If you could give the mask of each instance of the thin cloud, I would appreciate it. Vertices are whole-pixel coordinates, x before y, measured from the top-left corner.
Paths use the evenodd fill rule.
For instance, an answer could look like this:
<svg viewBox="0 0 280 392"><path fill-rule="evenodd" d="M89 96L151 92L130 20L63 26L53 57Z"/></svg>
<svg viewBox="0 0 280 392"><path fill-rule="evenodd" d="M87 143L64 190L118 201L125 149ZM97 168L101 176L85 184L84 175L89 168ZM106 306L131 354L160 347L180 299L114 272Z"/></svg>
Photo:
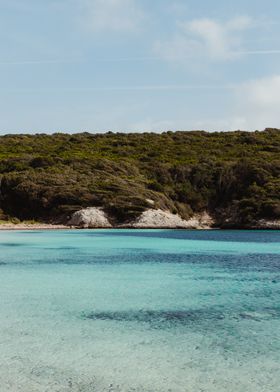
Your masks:
<svg viewBox="0 0 280 392"><path fill-rule="evenodd" d="M98 58L93 60L93 62L135 62L156 61L162 61L162 56L137 56L133 57L126 57L104 58ZM234 51L230 52L230 55L232 56L249 55L247 56L254 55L279 55L280 53L280 49L267 49L269 50L263 49L264 50L258 49L260 50L250 50ZM192 58L193 56L194 55L190 54L185 56L183 55L178 55L178 58L182 60Z"/></svg>
<svg viewBox="0 0 280 392"><path fill-rule="evenodd" d="M32 60L12 61L0 61L0 65L4 66L7 65L36 65L55 64L62 64L73 63L77 63L83 61L80 59L76 59L71 60Z"/></svg>
<svg viewBox="0 0 280 392"><path fill-rule="evenodd" d="M280 54L280 49L270 49L268 50L250 50L235 52L238 56L238 54L241 55L276 55Z"/></svg>
<svg viewBox="0 0 280 392"><path fill-rule="evenodd" d="M131 57L101 58L97 58L92 60L82 59L69 59L61 60L57 59L49 60L30 60L8 61L0 61L0 66L19 65L34 65L57 64L85 63L88 62L98 63L131 62L136 62L162 61L162 56L140 56L138 57ZM245 55L249 56L258 55L280 55L280 49L271 49L267 50L247 50L231 52L231 56L236 56ZM178 56L178 59L183 60L190 59L191 55L187 56Z"/></svg>
<svg viewBox="0 0 280 392"><path fill-rule="evenodd" d="M82 92L101 91L105 92L122 91L171 91L204 90L232 90L236 89L238 85L232 84L225 85L154 85L132 86L117 86L83 87L55 88L22 89L13 89L9 90L1 89L4 91L14 93L35 93L62 92Z"/></svg>
<svg viewBox="0 0 280 392"><path fill-rule="evenodd" d="M179 60L185 58L202 57L206 56L213 61L222 61L231 59L236 56L241 54L242 50L242 40L244 32L253 26L253 21L247 16L240 17L231 19L225 22L220 22L206 18L196 19L182 23L178 23L177 32L169 41L157 41L155 47L155 51L164 58L168 60Z"/></svg>
<svg viewBox="0 0 280 392"><path fill-rule="evenodd" d="M139 3L135 0L85 0L84 5L86 27L93 31L108 32L130 32L135 30L138 28L144 17L144 11L139 7Z"/></svg>

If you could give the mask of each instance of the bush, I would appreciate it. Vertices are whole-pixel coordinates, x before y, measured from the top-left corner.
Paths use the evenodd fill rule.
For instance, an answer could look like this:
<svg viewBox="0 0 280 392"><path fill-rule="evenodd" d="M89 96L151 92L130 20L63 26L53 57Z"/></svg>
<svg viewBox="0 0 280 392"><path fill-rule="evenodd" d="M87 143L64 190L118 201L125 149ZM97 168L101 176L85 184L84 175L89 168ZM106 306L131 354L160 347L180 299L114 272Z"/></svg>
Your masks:
<svg viewBox="0 0 280 392"><path fill-rule="evenodd" d="M0 137L0 207L4 216L15 216L20 219L52 220L59 215L70 214L80 208L91 206L102 206L111 213L116 220L121 222L138 215L145 209L153 207L177 211L185 218L193 213L207 209L221 220L230 218L248 222L264 217L271 219L279 217L280 173L280 130L270 129L263 132L235 132L221 133L191 132L127 134L116 133L96 134L83 133L75 135L62 134L46 135L9 135ZM154 204L148 205L146 199L152 199Z"/></svg>

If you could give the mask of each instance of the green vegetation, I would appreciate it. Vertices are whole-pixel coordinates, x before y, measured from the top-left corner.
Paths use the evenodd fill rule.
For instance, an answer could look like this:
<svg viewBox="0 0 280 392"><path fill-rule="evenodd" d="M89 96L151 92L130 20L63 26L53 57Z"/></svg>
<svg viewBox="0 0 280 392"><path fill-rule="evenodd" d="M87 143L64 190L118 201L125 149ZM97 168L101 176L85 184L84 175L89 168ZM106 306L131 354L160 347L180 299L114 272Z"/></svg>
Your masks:
<svg viewBox="0 0 280 392"><path fill-rule="evenodd" d="M215 215L220 225L247 225L261 218L272 219L280 218L280 130L268 129L261 132L252 132L207 133L202 131L130 134L113 133L101 134L84 133L72 135L67 134L7 135L0 137L0 219L11 218L52 221L63 221L74 211L86 206L103 206L114 218L116 222L123 222L138 215L144 210L151 207L150 200L155 202L153 206L159 208L167 208L185 218L196 212L206 210Z"/></svg>

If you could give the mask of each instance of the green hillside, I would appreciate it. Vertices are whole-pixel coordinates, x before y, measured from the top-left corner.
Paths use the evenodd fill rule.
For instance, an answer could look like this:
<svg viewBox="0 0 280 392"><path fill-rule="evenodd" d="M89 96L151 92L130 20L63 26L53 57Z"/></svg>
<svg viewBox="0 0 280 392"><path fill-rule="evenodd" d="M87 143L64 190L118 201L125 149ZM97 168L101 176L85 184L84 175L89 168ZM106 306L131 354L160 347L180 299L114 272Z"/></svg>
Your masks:
<svg viewBox="0 0 280 392"><path fill-rule="evenodd" d="M113 133L101 134L84 133L72 135L67 134L7 135L0 137L0 209L3 220L12 217L50 221L64 221L72 212L87 206L102 206L118 223L126 221L138 215L144 210L151 207L151 200L155 201L153 207L167 209L179 214L184 218L190 217L193 213L207 210L215 216L219 225L247 225L260 218L273 219L280 218L280 130L268 129L261 132L243 132L207 133L202 131L130 134Z"/></svg>

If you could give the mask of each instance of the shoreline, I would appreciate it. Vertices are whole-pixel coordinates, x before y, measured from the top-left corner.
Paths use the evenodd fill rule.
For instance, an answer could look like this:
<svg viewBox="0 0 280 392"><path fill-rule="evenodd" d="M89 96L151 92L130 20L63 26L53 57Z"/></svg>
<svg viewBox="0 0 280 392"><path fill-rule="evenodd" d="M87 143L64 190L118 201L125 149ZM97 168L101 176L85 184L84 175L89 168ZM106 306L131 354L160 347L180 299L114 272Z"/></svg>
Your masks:
<svg viewBox="0 0 280 392"><path fill-rule="evenodd" d="M64 225L44 224L46 223L31 224L21 223L17 224L9 223L4 223L0 224L0 231L4 231L5 230L9 231L22 230L27 230L25 231L32 230L69 230L74 229L74 228Z"/></svg>
<svg viewBox="0 0 280 392"><path fill-rule="evenodd" d="M280 227L258 227L254 226L250 227L220 227L210 227L212 226L201 228L189 228L167 227L148 227L150 226L143 227L123 226L101 227L86 227L70 226L61 224L61 225L42 223L34 224L18 223L20 224L6 223L2 223L0 226L0 231L21 231L44 230L46 231L51 230L109 230L120 230L124 229L135 230L161 230L200 231L206 230L209 231L218 230L227 231L231 230L236 231L259 231L263 230L274 231L280 230Z"/></svg>
<svg viewBox="0 0 280 392"><path fill-rule="evenodd" d="M280 219L266 219L252 220L247 223L232 219L225 220L221 220L205 211L195 214L187 219L183 219L179 214L172 214L169 210L153 209L145 210L141 215L132 220L121 223L110 217L106 213L102 208L93 207L89 207L82 210L76 211L70 219L55 217L50 221L32 220L7 219L0 220L0 230L58 230L109 229L121 230L122 229L135 230L139 229L158 230L247 230L280 230Z"/></svg>

